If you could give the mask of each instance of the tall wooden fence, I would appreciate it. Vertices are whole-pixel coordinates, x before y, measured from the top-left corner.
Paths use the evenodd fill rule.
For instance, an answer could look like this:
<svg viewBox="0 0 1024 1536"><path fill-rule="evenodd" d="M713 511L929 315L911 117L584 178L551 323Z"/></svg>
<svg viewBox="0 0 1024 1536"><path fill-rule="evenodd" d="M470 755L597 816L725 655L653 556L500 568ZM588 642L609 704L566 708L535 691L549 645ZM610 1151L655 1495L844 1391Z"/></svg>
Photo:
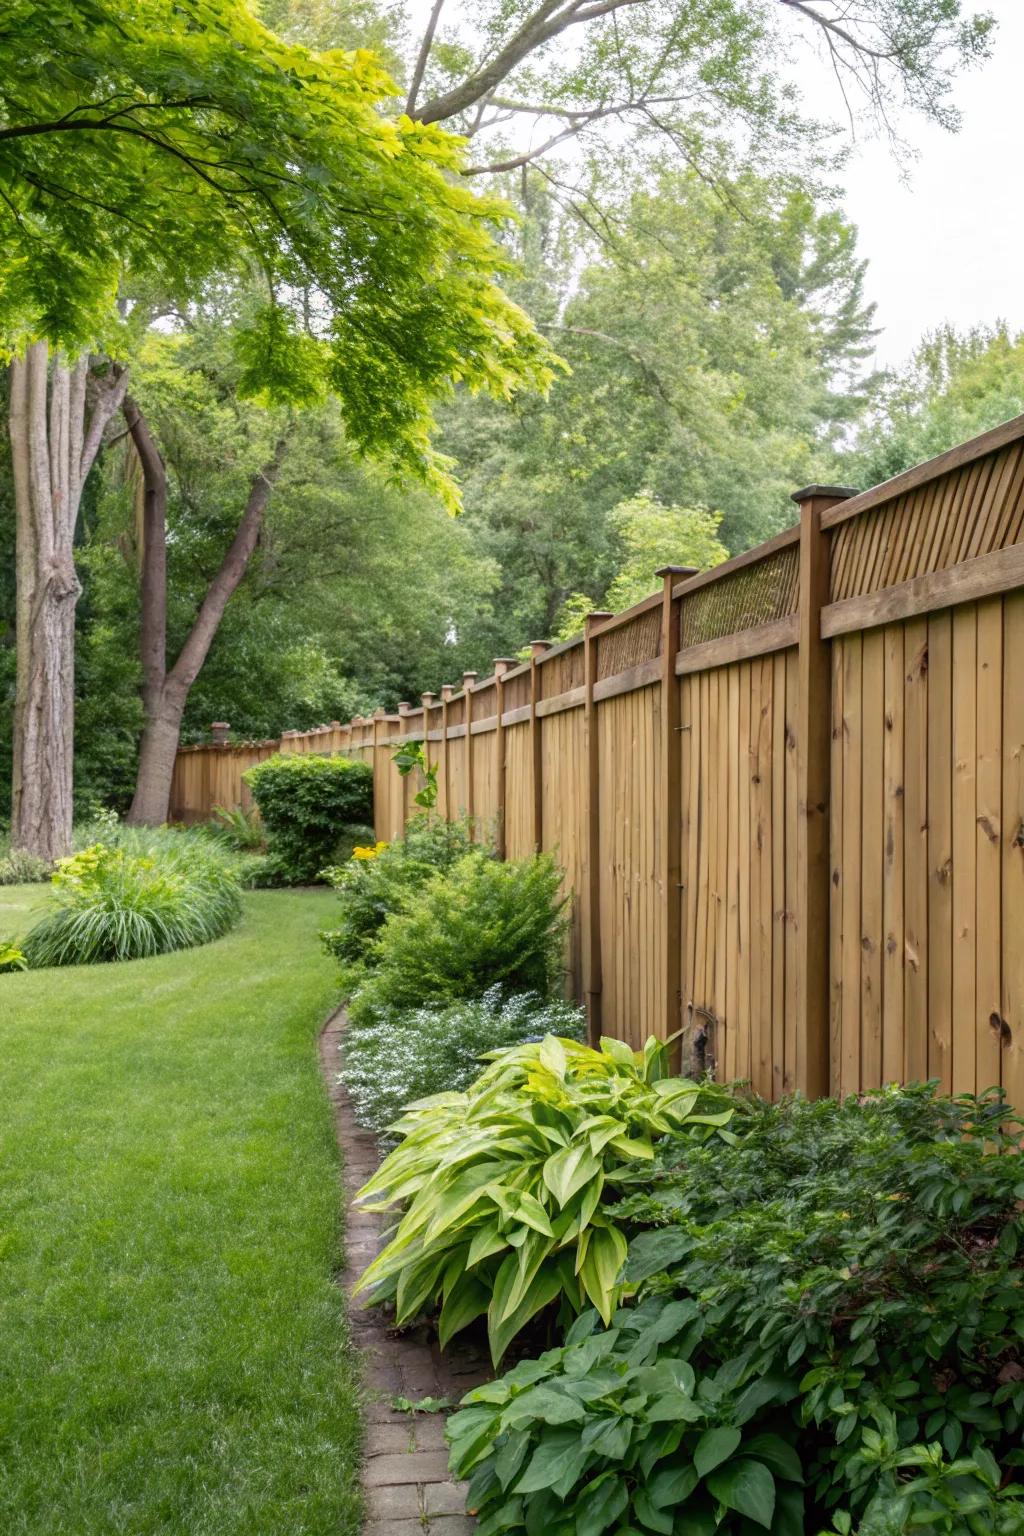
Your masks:
<svg viewBox="0 0 1024 1536"><path fill-rule="evenodd" d="M397 742L422 738L439 769L441 813L491 824L507 858L555 849L575 898L567 987L587 1001L593 1027L639 1044L647 1034L683 1031L685 1056L750 1079L762 1094L852 1092L892 1080L934 1077L954 1092L1002 1084L1012 1101L1024 1106L1024 416L865 493L815 486L797 494L799 526L703 575L665 570L661 592L621 614L591 614L583 636L562 645L533 644L529 663L496 662L494 676L424 696L420 706L281 742L295 750L342 750L373 759L378 836L396 837L414 810L415 785L390 764ZM192 780L216 779L218 755L250 749L192 749ZM178 759L184 786L191 755Z"/></svg>

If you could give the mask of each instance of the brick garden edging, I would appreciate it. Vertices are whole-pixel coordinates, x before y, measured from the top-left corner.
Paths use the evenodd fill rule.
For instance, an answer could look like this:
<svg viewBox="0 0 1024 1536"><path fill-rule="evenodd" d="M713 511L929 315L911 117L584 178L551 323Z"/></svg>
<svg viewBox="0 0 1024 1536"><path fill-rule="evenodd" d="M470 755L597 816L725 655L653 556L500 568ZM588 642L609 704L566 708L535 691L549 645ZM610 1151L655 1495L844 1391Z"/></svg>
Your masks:
<svg viewBox="0 0 1024 1536"><path fill-rule="evenodd" d="M443 1354L428 1328L394 1334L381 1311L349 1301L350 1337L363 1362L365 1433L363 1479L365 1506L364 1536L469 1536L476 1524L465 1512L464 1487L449 1478L443 1415L412 1415L393 1409L391 1398L401 1396L414 1401L429 1396L457 1401L464 1393L490 1376L487 1359L479 1352L457 1344ZM379 1251L384 1217L353 1207L353 1195L379 1165L376 1139L356 1125L349 1096L338 1076L346 1015L339 1009L322 1029L319 1043L321 1068L334 1113L335 1130L343 1158L343 1186L346 1203L346 1267L338 1278L350 1298L358 1275Z"/></svg>

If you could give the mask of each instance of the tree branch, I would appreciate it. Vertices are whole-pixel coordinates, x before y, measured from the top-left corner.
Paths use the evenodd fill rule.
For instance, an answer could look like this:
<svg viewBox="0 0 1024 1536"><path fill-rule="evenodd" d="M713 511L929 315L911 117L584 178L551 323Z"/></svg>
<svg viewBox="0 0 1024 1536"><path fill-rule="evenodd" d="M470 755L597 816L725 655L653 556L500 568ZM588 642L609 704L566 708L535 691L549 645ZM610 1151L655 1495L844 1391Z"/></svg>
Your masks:
<svg viewBox="0 0 1024 1536"><path fill-rule="evenodd" d="M406 114L412 118L419 89L422 82L444 0L435 0L421 44L414 69L405 108Z"/></svg>
<svg viewBox="0 0 1024 1536"><path fill-rule="evenodd" d="M233 540L207 591L193 625L167 678L167 686L176 693L187 694L205 661L228 602L243 578L257 543L267 505L287 452L290 434L286 433L279 439L271 458L253 477L247 503Z"/></svg>
<svg viewBox="0 0 1024 1536"><path fill-rule="evenodd" d="M446 120L469 108L499 85L521 61L551 39L578 22L588 20L628 5L649 3L649 0L603 0L600 4L584 5L581 0L542 0L536 10L493 57L450 91L428 103L419 115L419 120L428 123Z"/></svg>

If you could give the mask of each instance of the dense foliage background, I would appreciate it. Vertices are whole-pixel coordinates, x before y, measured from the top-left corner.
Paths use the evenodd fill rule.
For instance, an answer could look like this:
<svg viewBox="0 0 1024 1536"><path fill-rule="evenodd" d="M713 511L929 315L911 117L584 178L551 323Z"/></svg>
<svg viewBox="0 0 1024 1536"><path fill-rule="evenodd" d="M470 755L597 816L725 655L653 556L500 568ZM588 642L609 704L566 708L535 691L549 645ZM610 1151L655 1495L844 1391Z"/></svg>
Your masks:
<svg viewBox="0 0 1024 1536"><path fill-rule="evenodd" d="M743 8L726 6L672 41L674 69L705 60L700 113L681 119L630 117L604 141L581 133L562 157L501 156L519 129L498 114L479 167L517 214L503 237L517 266L502 282L566 362L548 397L524 396L511 406L459 390L440 412L438 445L463 489L463 511L456 518L426 489L399 485L357 453L336 401L303 402L253 561L228 610L185 709L184 739L200 738L214 719L228 720L237 736L269 736L417 696L518 650L528 639L570 633L590 605L623 606L641 595L661 562L709 564L767 537L793 519L790 492L813 479L868 484L1018 411L1024 404L1024 342L1005 333L929 336L906 368L889 377L872 371L873 321L865 265L835 188L836 148L778 95L777 62ZM157 439L168 470L168 654L176 655L232 537L251 482L278 429L280 416L242 387L245 361L236 343L262 299L244 284L207 283L185 304L139 286L130 385ZM133 447L117 421L85 492L78 536L76 799L80 813L130 802L142 719L138 654L143 485ZM987 28L978 18L935 22L930 3L916 8L929 26L907 31L889 95L866 103L884 122L898 100L953 124L948 92L956 68L985 51ZM320 48L370 46L405 80L411 45L394 10L330 0L265 0L259 14L286 38ZM628 59L585 48L570 66L554 52L538 55L538 90L563 105L612 88L612 74L638 67L674 20L662 5L636 27ZM0 817L9 803L10 707L13 685L13 513L6 434L0 452ZM473 48L444 32L462 22L446 13L422 89L439 97L473 72ZM476 134L470 110L442 120Z"/></svg>

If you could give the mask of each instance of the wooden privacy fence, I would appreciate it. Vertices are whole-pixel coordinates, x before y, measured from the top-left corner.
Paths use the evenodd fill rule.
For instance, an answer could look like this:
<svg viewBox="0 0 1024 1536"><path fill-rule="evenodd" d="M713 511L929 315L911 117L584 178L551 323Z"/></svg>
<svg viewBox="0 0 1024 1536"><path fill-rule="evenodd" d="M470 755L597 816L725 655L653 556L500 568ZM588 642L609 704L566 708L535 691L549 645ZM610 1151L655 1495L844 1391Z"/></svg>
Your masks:
<svg viewBox="0 0 1024 1536"><path fill-rule="evenodd" d="M505 857L555 849L575 896L568 990L586 999L592 1026L639 1045L648 1033L684 1032L684 1056L751 1080L761 1094L853 1092L896 1079L936 1078L950 1091L1002 1086L1013 1103L1024 1102L1024 416L864 493L816 485L797 494L799 526L709 572L662 571L663 591L620 614L591 614L583 636L561 645L534 642L529 663L496 662L493 676L424 696L420 706L307 735L292 750L342 750L374 761L377 836L400 836L417 786L390 763L397 742L421 738L439 769L439 811L492 823ZM213 782L218 749L196 750Z"/></svg>
<svg viewBox="0 0 1024 1536"><path fill-rule="evenodd" d="M369 761L373 754L372 722L343 724L335 722L306 732L286 731L281 737L256 741L230 742L226 736L228 725L214 725L212 742L180 746L176 758L170 797L170 821L191 824L210 819L216 808L253 810L252 794L242 778L247 769L279 752L338 754Z"/></svg>

